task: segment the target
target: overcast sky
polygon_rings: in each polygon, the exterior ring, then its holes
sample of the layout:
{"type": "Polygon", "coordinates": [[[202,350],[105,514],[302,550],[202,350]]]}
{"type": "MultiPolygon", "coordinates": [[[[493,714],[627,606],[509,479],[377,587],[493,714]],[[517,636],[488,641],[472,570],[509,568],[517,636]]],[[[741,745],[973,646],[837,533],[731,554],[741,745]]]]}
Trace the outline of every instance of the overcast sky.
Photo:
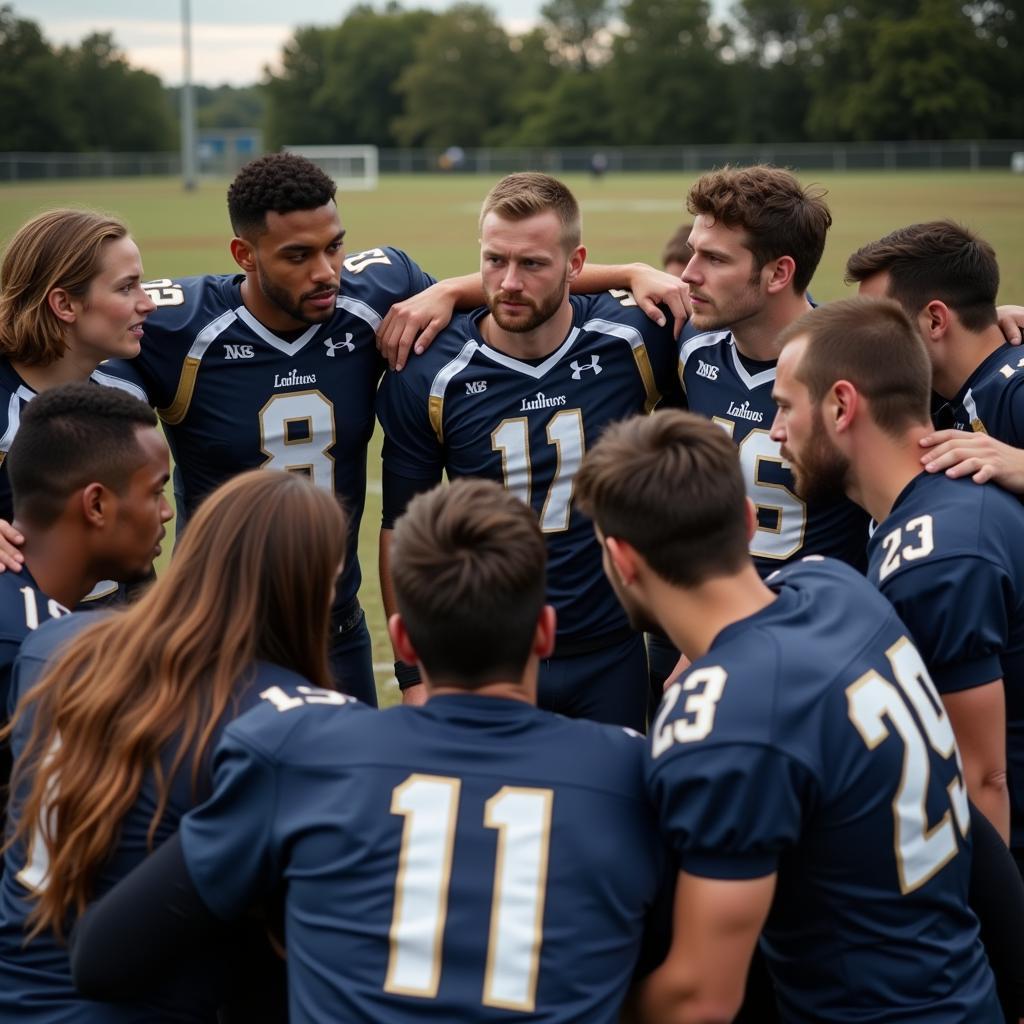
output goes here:
{"type": "MultiPolygon", "coordinates": [[[[192,0],[194,81],[206,84],[249,84],[259,80],[265,64],[276,68],[281,47],[297,25],[336,24],[358,0],[192,0]]],[[[162,17],[142,13],[143,3],[137,3],[137,13],[123,0],[13,0],[14,12],[39,24],[50,43],[75,43],[92,31],[111,31],[133,64],[156,72],[168,84],[179,84],[182,76],[181,2],[161,5],[162,17]]],[[[544,0],[483,0],[495,9],[508,29],[516,32],[530,26],[544,0]]],[[[403,6],[439,10],[451,6],[452,0],[407,0],[403,6]]]]}

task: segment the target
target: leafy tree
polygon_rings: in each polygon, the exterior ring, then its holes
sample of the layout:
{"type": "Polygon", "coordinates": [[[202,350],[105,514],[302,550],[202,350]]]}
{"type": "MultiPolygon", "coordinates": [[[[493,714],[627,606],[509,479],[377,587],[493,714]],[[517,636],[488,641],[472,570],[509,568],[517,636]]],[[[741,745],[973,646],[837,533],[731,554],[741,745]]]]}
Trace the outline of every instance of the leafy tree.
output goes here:
{"type": "Polygon", "coordinates": [[[733,120],[728,100],[730,76],[720,53],[728,37],[716,33],[710,23],[710,4],[705,0],[628,0],[621,9],[627,32],[615,40],[610,73],[617,141],[623,144],[649,145],[723,141],[730,138],[733,120]]]}
{"type": "Polygon", "coordinates": [[[437,16],[417,43],[415,59],[400,76],[397,87],[404,101],[404,114],[395,121],[394,131],[402,145],[444,148],[450,145],[473,146],[498,143],[507,136],[512,107],[510,97],[516,88],[516,60],[508,36],[489,8],[462,3],[437,16]]]}
{"type": "Polygon", "coordinates": [[[356,6],[338,26],[300,28],[284,49],[282,74],[268,76],[265,133],[268,145],[315,143],[396,145],[392,124],[403,111],[403,99],[395,87],[399,72],[413,62],[417,41],[437,16],[427,10],[405,11],[396,3],[389,3],[380,13],[367,5],[356,6]]]}
{"type": "Polygon", "coordinates": [[[69,85],[64,67],[34,22],[18,18],[9,5],[0,6],[0,150],[51,152],[78,149],[77,124],[67,115],[66,102],[69,85]]]}
{"type": "Polygon", "coordinates": [[[147,152],[175,149],[179,132],[160,80],[156,75],[130,66],[109,33],[94,33],[83,39],[78,47],[64,47],[59,55],[66,69],[71,90],[63,105],[65,115],[75,119],[83,148],[90,150],[134,151],[147,152]]]}
{"type": "Polygon", "coordinates": [[[548,23],[559,54],[563,60],[582,71],[587,71],[593,64],[602,62],[602,49],[598,41],[599,34],[606,28],[616,0],[549,0],[541,9],[541,15],[548,23]]]}

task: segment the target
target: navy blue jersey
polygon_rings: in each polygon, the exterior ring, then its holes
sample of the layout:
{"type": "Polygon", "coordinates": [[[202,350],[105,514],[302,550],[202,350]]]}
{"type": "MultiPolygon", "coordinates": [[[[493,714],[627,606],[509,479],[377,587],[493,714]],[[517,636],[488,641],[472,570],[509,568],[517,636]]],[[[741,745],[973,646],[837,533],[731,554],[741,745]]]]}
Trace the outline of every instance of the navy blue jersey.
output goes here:
{"type": "Polygon", "coordinates": [[[652,731],[648,779],[682,871],[705,878],[746,879],[777,873],[776,895],[763,933],[762,947],[775,980],[783,1019],[800,1024],[912,1021],[931,1024],[1002,1021],[991,976],[967,899],[970,855],[968,804],[953,733],[921,658],[891,606],[861,575],[837,561],[814,559],[784,568],[767,582],[778,596],[768,607],[721,630],[708,653],[668,689],[652,731]]]}
{"type": "Polygon", "coordinates": [[[1024,359],[1019,346],[1007,343],[992,353],[975,369],[956,396],[949,404],[954,426],[962,430],[988,433],[999,441],[1018,447],[1024,446],[1024,391],[1021,386],[1024,382],[1024,359]]]}
{"type": "MultiPolygon", "coordinates": [[[[46,869],[45,848],[37,844],[28,853],[20,842],[5,851],[3,877],[0,883],[0,1020],[37,1024],[150,1024],[154,1021],[209,1022],[223,997],[224,965],[204,949],[201,956],[190,957],[168,975],[167,982],[141,1002],[109,1004],[82,999],[72,985],[67,949],[46,931],[25,944],[26,920],[31,907],[29,889],[45,884],[46,869]]],[[[98,875],[93,892],[99,897],[143,860],[149,851],[147,833],[156,805],[156,790],[152,776],[147,774],[135,803],[123,822],[117,847],[98,875]]],[[[96,621],[94,612],[71,615],[39,628],[24,645],[15,667],[14,686],[17,695],[23,694],[38,680],[47,661],[84,627],[96,621]]],[[[154,845],[159,846],[177,829],[182,815],[210,793],[209,758],[194,792],[192,784],[192,758],[190,754],[172,781],[168,803],[156,831],[154,845]]],[[[240,681],[235,702],[216,731],[215,739],[230,718],[258,702],[260,693],[272,687],[283,694],[297,693],[303,678],[276,665],[257,663],[249,677],[240,681]]],[[[15,757],[25,748],[31,724],[26,718],[11,736],[15,757]]]]}
{"type": "Polygon", "coordinates": [[[0,720],[5,721],[13,711],[16,698],[11,691],[11,677],[13,665],[25,639],[42,624],[51,619],[67,615],[70,610],[42,592],[26,565],[17,573],[6,571],[0,574],[0,720]]]}
{"type": "Polygon", "coordinates": [[[436,696],[425,707],[401,707],[373,713],[353,702],[274,699],[232,723],[216,754],[214,797],[182,820],[182,847],[193,884],[214,914],[231,920],[284,879],[287,885],[286,924],[291,1023],[352,1021],[400,1024],[426,1022],[515,1020],[599,1024],[614,1021],[636,963],[645,913],[652,907],[663,870],[660,842],[643,784],[643,742],[624,729],[554,716],[519,701],[469,695],[436,696]]]}
{"type": "Polygon", "coordinates": [[[892,603],[909,628],[940,693],[960,691],[1004,678],[1008,735],[1007,749],[1012,813],[1012,846],[1024,849],[1024,546],[1024,511],[1016,497],[993,484],[979,486],[967,478],[958,479],[922,472],[900,493],[889,516],[876,529],[869,545],[869,578],[892,603]]]}
{"type": "Polygon", "coordinates": [[[626,625],[626,617],[604,576],[592,522],[573,507],[574,477],[584,454],[610,422],[653,409],[666,385],[673,385],[675,354],[670,325],[660,329],[638,309],[628,292],[570,296],[574,323],[562,346],[541,361],[521,361],[491,347],[482,338],[478,325],[487,309],[454,320],[423,356],[410,362],[401,373],[388,373],[381,387],[377,409],[385,434],[385,470],[429,487],[446,471],[449,478],[470,476],[495,479],[536,510],[548,547],[548,599],[557,609],[559,642],[590,639],[626,625]]]}
{"type": "Polygon", "coordinates": [[[425,289],[434,282],[402,252],[389,248],[356,253],[346,259],[334,318],[287,340],[264,327],[242,304],[242,275],[217,275],[150,282],[145,287],[159,308],[147,318],[140,355],[127,364],[109,363],[107,369],[141,383],[163,421],[176,466],[176,489],[180,488],[179,523],[183,523],[205,495],[240,471],[261,467],[307,473],[317,485],[333,490],[343,501],[349,516],[349,553],[338,590],[339,604],[354,599],[360,580],[356,541],[366,490],[366,449],[374,427],[374,395],[385,364],[376,349],[374,331],[393,304],[425,289]]]}
{"type": "Polygon", "coordinates": [[[844,497],[834,502],[808,504],[795,493],[792,470],[781,454],[779,444],[771,439],[770,430],[777,411],[772,395],[777,363],[756,361],[740,355],[730,330],[700,334],[681,341],[677,371],[685,389],[688,407],[723,427],[737,444],[748,494],[757,507],[758,527],[749,547],[760,575],[766,576],[787,562],[813,554],[835,557],[862,570],[869,530],[867,513],[844,497]]]}

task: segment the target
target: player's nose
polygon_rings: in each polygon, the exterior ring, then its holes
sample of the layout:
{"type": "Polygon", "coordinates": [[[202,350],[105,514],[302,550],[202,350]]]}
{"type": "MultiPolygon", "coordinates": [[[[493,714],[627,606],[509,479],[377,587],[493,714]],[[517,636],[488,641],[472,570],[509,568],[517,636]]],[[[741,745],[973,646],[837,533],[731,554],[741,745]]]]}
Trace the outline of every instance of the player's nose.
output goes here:
{"type": "Polygon", "coordinates": [[[312,280],[317,283],[324,283],[338,278],[338,270],[325,252],[313,264],[311,276],[312,280]]]}
{"type": "Polygon", "coordinates": [[[781,410],[777,409],[770,431],[770,438],[777,442],[782,443],[787,440],[787,436],[781,410]]]}

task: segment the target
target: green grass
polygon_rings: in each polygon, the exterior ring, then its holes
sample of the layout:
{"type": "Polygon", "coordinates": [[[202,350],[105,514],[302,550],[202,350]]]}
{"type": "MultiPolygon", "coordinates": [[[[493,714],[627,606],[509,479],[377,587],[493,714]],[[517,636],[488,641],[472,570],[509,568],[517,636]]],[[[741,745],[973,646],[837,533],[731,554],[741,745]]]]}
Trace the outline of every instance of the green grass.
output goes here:
{"type": "MultiPolygon", "coordinates": [[[[876,173],[806,175],[803,180],[818,182],[827,189],[835,223],[811,289],[820,301],[850,294],[842,282],[844,262],[851,251],[901,225],[948,216],[965,223],[991,242],[999,255],[1002,274],[1001,302],[1024,302],[1024,177],[1008,173],[880,172],[876,173]]],[[[126,219],[141,247],[149,278],[235,270],[227,248],[230,236],[225,207],[226,181],[206,181],[193,193],[184,193],[176,179],[113,179],[0,186],[0,237],[7,239],[25,219],[39,211],[61,205],[86,206],[113,212],[126,219]]],[[[397,176],[383,178],[376,192],[341,194],[340,203],[349,252],[387,243],[408,250],[424,269],[439,277],[466,272],[477,266],[476,221],[479,203],[494,179],[486,176],[397,176]]],[[[656,261],[666,239],[685,217],[684,198],[693,177],[684,175],[612,175],[600,181],[569,175],[565,179],[580,200],[584,215],[584,236],[592,260],[603,262],[656,261]]],[[[365,579],[362,595],[373,633],[375,662],[386,666],[391,662],[376,583],[376,537],[379,520],[379,431],[372,442],[369,462],[371,480],[360,544],[365,579]]],[[[383,670],[377,675],[384,702],[392,703],[396,694],[384,684],[391,672],[383,670]]]]}

